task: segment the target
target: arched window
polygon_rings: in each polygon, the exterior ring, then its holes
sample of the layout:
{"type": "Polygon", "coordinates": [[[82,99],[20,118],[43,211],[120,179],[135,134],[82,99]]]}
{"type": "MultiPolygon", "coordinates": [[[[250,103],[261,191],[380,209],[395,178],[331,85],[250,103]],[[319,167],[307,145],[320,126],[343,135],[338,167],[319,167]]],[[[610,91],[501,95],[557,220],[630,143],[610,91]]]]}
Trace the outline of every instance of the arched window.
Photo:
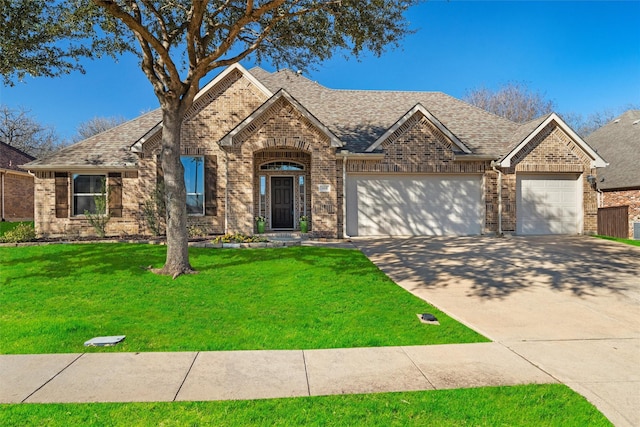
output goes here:
{"type": "Polygon", "coordinates": [[[304,165],[297,163],[285,161],[274,161],[276,162],[271,162],[260,165],[260,170],[273,171],[304,171],[304,165]]]}

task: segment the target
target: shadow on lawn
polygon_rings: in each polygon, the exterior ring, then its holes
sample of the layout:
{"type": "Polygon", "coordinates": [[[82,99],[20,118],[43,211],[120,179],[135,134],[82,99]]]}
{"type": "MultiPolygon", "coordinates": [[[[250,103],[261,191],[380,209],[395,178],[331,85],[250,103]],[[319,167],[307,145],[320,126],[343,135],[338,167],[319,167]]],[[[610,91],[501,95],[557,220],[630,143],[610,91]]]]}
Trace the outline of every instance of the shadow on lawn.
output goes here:
{"type": "Polygon", "coordinates": [[[117,272],[127,271],[129,276],[138,276],[148,273],[140,267],[161,264],[164,260],[165,254],[164,249],[156,246],[147,245],[96,243],[98,244],[71,244],[32,246],[17,248],[13,247],[0,248],[0,264],[5,272],[2,282],[7,283],[14,279],[47,279],[71,277],[81,274],[95,274],[108,276],[117,272]]]}
{"type": "MultiPolygon", "coordinates": [[[[159,277],[146,270],[147,266],[159,267],[163,265],[166,255],[166,247],[140,244],[99,243],[97,244],[74,244],[35,246],[20,248],[0,248],[0,263],[3,273],[0,283],[7,284],[14,280],[32,279],[37,280],[55,279],[83,275],[99,275],[106,276],[125,273],[132,280],[141,279],[145,277],[159,277]]],[[[257,269],[265,263],[289,261],[299,269],[311,268],[321,266],[343,274],[360,274],[364,271],[371,271],[371,264],[359,251],[317,247],[290,247],[284,248],[237,249],[214,249],[190,248],[190,260],[196,271],[206,274],[217,269],[224,269],[255,264],[257,269]]]]}
{"type": "Polygon", "coordinates": [[[358,242],[357,246],[374,261],[380,261],[386,273],[395,281],[413,281],[418,287],[433,288],[462,285],[468,287],[468,296],[484,299],[500,299],[517,292],[524,292],[533,287],[545,287],[557,291],[567,291],[579,296],[597,295],[603,292],[615,293],[638,292],[640,272],[640,248],[583,236],[535,236],[506,238],[484,237],[450,238],[444,237],[366,240],[358,242]]]}

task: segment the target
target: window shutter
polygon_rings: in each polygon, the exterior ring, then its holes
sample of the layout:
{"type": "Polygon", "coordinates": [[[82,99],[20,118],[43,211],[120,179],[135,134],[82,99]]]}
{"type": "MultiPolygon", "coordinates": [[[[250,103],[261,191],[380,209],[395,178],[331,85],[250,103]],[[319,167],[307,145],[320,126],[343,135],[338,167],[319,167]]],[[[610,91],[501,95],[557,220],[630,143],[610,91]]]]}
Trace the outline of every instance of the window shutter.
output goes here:
{"type": "Polygon", "coordinates": [[[65,172],[55,172],[55,208],[56,218],[67,218],[69,211],[69,201],[68,197],[69,187],[68,174],[65,172]]]}
{"type": "Polygon", "coordinates": [[[107,195],[109,204],[109,212],[111,217],[122,217],[123,212],[122,201],[122,178],[121,173],[108,173],[108,186],[109,190],[107,195]]]}
{"type": "Polygon", "coordinates": [[[205,216],[217,216],[217,156],[204,156],[205,195],[205,216]]]}

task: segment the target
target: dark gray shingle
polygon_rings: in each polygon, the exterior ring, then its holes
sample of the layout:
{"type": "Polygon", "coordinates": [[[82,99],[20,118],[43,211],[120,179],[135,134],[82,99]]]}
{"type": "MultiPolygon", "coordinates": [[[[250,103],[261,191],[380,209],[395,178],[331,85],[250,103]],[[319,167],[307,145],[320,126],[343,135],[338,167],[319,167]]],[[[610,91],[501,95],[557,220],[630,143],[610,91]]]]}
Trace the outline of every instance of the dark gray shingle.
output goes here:
{"type": "Polygon", "coordinates": [[[586,142],[592,147],[610,164],[607,168],[598,168],[598,188],[605,190],[631,188],[640,188],[640,110],[629,110],[606,125],[595,131],[585,138],[586,142]]]}

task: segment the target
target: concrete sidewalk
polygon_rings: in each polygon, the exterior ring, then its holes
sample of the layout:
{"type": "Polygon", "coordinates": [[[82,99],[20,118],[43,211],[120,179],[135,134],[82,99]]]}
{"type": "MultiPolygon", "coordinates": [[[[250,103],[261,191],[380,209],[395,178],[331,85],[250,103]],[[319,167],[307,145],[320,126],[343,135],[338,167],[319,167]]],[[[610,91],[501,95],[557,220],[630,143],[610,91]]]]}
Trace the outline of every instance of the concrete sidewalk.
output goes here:
{"type": "Polygon", "coordinates": [[[102,353],[23,355],[0,355],[0,403],[195,401],[268,398],[441,389],[538,383],[557,383],[555,379],[498,342],[472,344],[307,350],[201,352],[147,353],[102,353]]]}

